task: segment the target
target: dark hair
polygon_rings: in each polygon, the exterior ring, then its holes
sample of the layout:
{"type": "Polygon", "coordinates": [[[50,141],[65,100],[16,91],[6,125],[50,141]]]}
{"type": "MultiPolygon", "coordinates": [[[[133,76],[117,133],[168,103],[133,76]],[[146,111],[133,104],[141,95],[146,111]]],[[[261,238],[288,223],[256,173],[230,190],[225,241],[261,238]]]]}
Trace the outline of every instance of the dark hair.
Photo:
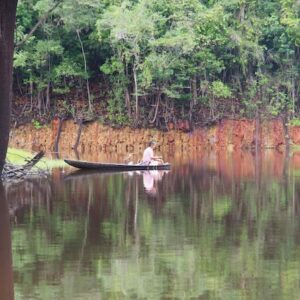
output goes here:
{"type": "Polygon", "coordinates": [[[150,141],[148,145],[151,147],[152,146],[156,144],[156,142],[152,140],[153,141],[150,141]]]}

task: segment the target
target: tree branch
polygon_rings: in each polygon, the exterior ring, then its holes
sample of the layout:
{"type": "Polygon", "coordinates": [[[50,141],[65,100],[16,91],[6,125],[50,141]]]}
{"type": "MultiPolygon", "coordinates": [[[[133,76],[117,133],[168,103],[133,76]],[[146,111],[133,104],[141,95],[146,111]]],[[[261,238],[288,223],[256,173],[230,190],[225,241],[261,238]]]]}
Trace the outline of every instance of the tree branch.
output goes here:
{"type": "Polygon", "coordinates": [[[15,50],[16,50],[26,42],[34,33],[43,22],[47,19],[49,15],[58,5],[62,3],[62,1],[58,1],[43,15],[33,27],[29,33],[25,36],[23,40],[22,40],[18,43],[15,46],[15,50]]]}

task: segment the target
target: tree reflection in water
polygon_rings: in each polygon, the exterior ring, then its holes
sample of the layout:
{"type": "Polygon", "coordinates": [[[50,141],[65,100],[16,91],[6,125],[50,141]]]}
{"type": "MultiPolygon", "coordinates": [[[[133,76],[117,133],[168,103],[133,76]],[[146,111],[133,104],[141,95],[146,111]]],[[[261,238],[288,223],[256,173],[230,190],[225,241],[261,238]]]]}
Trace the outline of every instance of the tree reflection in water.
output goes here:
{"type": "Polygon", "coordinates": [[[20,299],[29,299],[36,295],[36,299],[71,299],[76,297],[89,299],[176,298],[188,298],[269,299],[295,299],[300,292],[299,281],[300,257],[298,251],[300,240],[298,236],[300,227],[299,208],[300,182],[295,167],[280,167],[289,164],[278,159],[271,162],[261,158],[258,165],[248,154],[235,157],[229,164],[216,156],[214,162],[201,160],[182,163],[157,180],[151,181],[157,190],[149,194],[145,189],[150,187],[149,181],[145,183],[144,173],[132,173],[107,174],[78,172],[65,176],[57,170],[51,181],[37,179],[25,182],[17,186],[6,186],[13,228],[13,246],[15,281],[15,290],[20,299]]]}
{"type": "Polygon", "coordinates": [[[14,299],[13,282],[12,254],[11,247],[11,234],[9,213],[7,203],[6,197],[4,191],[2,182],[0,180],[0,242],[1,240],[0,247],[0,299],[9,300],[14,299]]]}

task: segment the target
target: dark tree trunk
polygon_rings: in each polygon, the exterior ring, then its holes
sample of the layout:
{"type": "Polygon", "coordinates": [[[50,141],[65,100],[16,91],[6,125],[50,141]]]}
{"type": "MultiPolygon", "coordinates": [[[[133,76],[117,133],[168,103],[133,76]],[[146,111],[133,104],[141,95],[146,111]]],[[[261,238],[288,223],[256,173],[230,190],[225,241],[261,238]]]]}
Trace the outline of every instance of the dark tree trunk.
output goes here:
{"type": "Polygon", "coordinates": [[[59,119],[59,124],[55,140],[54,149],[54,151],[57,155],[59,151],[58,152],[59,146],[59,142],[62,130],[62,127],[64,119],[62,118],[59,119]]]}
{"type": "Polygon", "coordinates": [[[12,71],[13,49],[15,20],[17,0],[0,0],[0,175],[2,172],[6,155],[9,137],[10,119],[11,102],[12,94],[12,71]]]}
{"type": "Polygon", "coordinates": [[[126,86],[125,91],[125,102],[127,110],[127,114],[130,120],[131,116],[131,107],[130,94],[128,89],[126,86]]]}
{"type": "Polygon", "coordinates": [[[50,82],[48,82],[46,90],[46,106],[45,108],[47,112],[50,110],[50,82]]]}
{"type": "Polygon", "coordinates": [[[11,233],[9,213],[7,200],[5,194],[2,182],[0,182],[0,242],[1,240],[0,247],[0,267],[1,265],[0,272],[0,299],[11,300],[15,299],[14,298],[13,277],[12,256],[11,233]]]}
{"type": "Polygon", "coordinates": [[[83,126],[83,121],[84,120],[80,119],[78,124],[79,124],[78,130],[77,137],[76,141],[73,147],[72,148],[72,149],[77,150],[79,143],[80,139],[83,126]]]}

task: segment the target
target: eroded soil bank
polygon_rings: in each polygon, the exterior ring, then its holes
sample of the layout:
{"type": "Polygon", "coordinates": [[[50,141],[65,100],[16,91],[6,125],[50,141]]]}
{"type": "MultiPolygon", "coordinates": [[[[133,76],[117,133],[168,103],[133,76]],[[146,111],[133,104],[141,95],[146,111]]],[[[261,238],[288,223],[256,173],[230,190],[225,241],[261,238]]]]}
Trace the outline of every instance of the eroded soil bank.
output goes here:
{"type": "MultiPolygon", "coordinates": [[[[149,140],[154,139],[158,141],[159,150],[169,149],[179,151],[183,151],[214,148],[227,150],[240,149],[252,149],[256,147],[282,149],[288,142],[294,145],[300,145],[300,126],[292,126],[286,127],[281,120],[274,120],[258,123],[253,120],[225,120],[216,125],[208,128],[199,128],[189,132],[185,132],[178,130],[170,130],[166,132],[162,132],[154,129],[134,129],[130,128],[114,129],[103,125],[97,122],[89,123],[83,125],[77,150],[80,152],[90,151],[115,152],[138,152],[143,149],[149,140]]],[[[59,128],[59,120],[54,120],[50,125],[37,129],[31,124],[21,126],[11,130],[10,143],[10,147],[21,148],[34,151],[37,151],[42,149],[50,152],[54,150],[59,128]]],[[[75,144],[78,136],[79,125],[70,120],[62,122],[61,132],[57,149],[61,152],[66,152],[71,151],[75,144]]]]}

